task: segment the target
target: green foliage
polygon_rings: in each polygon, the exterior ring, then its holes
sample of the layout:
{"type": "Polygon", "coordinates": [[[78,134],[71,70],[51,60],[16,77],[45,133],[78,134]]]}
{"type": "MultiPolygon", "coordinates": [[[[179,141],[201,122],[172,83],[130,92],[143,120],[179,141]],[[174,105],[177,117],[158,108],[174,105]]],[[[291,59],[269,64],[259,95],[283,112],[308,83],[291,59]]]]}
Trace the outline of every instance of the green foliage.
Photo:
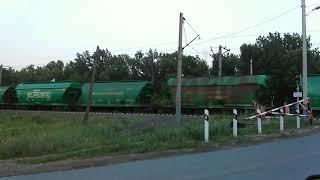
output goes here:
{"type": "Polygon", "coordinates": [[[14,69],[10,67],[11,68],[3,68],[3,72],[1,73],[3,73],[2,80],[2,85],[13,85],[18,81],[16,75],[16,71],[14,69]]]}
{"type": "MultiPolygon", "coordinates": [[[[237,70],[238,68],[239,60],[239,56],[236,55],[231,53],[227,53],[222,55],[222,75],[225,76],[229,76],[236,75],[237,70]]],[[[212,62],[212,66],[210,69],[210,75],[215,76],[219,75],[218,74],[219,55],[219,53],[214,53],[209,55],[213,58],[212,62]]]]}
{"type": "Polygon", "coordinates": [[[63,80],[65,79],[64,72],[65,67],[63,62],[59,60],[57,61],[52,61],[47,64],[48,65],[35,67],[34,65],[30,65],[25,68],[23,68],[19,71],[16,71],[16,78],[17,78],[16,82],[32,82],[39,81],[37,82],[49,81],[53,79],[58,80],[63,80]]]}
{"type": "MultiPolygon", "coordinates": [[[[290,101],[293,101],[292,96],[292,92],[295,91],[295,82],[294,78],[296,74],[301,74],[302,68],[302,40],[300,34],[284,34],[282,37],[280,33],[271,33],[267,36],[259,36],[257,39],[255,44],[244,44],[240,47],[241,53],[239,67],[240,74],[249,74],[250,62],[251,58],[253,61],[253,74],[264,74],[270,76],[269,87],[264,93],[264,102],[270,104],[270,97],[274,95],[277,104],[290,101]]],[[[311,45],[309,37],[308,42],[308,74],[316,73],[320,73],[319,68],[320,58],[318,49],[310,50],[311,45]]]]}

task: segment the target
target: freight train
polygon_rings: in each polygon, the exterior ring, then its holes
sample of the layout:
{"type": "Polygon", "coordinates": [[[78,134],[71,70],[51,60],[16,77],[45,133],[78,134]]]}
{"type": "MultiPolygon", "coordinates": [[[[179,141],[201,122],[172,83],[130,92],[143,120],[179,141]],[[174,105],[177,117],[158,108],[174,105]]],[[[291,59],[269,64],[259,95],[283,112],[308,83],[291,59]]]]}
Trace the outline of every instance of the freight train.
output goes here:
{"type": "MultiPolygon", "coordinates": [[[[254,75],[252,76],[238,76],[206,77],[182,78],[182,92],[181,101],[183,112],[193,112],[204,108],[215,109],[228,109],[232,108],[247,109],[253,109],[253,103],[258,103],[263,91],[267,86],[268,75],[254,75]]],[[[0,87],[0,104],[1,108],[16,107],[28,109],[52,109],[75,110],[83,110],[88,103],[89,91],[89,83],[82,84],[78,82],[68,81],[60,81],[62,82],[28,83],[23,83],[19,84],[15,87],[5,86],[0,87]]],[[[93,110],[102,111],[130,111],[135,112],[140,111],[172,111],[174,107],[176,88],[176,79],[172,78],[167,81],[167,85],[171,96],[171,104],[158,104],[152,101],[153,91],[154,93],[153,84],[149,81],[128,81],[106,82],[96,82],[93,87],[92,100],[91,106],[93,110]]],[[[312,100],[313,109],[320,110],[320,75],[313,75],[308,77],[309,83],[309,95],[312,100]]]]}

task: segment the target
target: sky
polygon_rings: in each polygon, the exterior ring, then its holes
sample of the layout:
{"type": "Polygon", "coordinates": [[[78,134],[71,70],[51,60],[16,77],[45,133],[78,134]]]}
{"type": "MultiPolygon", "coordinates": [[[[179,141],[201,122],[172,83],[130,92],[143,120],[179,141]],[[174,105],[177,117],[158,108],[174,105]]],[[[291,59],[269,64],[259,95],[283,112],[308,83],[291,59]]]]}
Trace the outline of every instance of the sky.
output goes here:
{"type": "MultiPolygon", "coordinates": [[[[211,65],[211,60],[209,55],[211,47],[214,52],[218,51],[217,47],[221,45],[230,49],[232,53],[239,54],[239,47],[244,43],[254,43],[256,38],[260,35],[266,35],[270,32],[291,33],[296,32],[301,34],[301,0],[271,0],[265,1],[257,0],[166,0],[47,0],[0,0],[0,64],[13,67],[19,69],[29,64],[44,65],[53,60],[60,60],[67,62],[75,58],[77,52],[81,53],[86,50],[93,52],[98,45],[103,49],[107,48],[114,54],[128,54],[132,57],[138,49],[146,53],[150,48],[169,53],[176,51],[178,44],[178,31],[179,13],[183,12],[185,19],[183,40],[184,44],[194,38],[197,32],[201,36],[184,50],[184,54],[198,55],[211,65]]],[[[315,47],[320,47],[320,10],[310,13],[307,17],[307,35],[311,35],[311,41],[315,47]]],[[[307,13],[313,8],[320,5],[320,0],[306,0],[307,13]]]]}

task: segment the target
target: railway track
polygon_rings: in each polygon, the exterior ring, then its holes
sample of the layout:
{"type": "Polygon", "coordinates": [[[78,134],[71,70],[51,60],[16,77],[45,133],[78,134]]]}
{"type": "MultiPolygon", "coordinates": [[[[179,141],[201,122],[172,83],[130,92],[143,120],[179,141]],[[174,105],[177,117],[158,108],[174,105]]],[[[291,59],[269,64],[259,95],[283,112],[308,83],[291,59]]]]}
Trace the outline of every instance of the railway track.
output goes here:
{"type": "MultiPolygon", "coordinates": [[[[50,113],[67,114],[77,114],[82,115],[86,112],[80,111],[51,111],[33,110],[23,110],[8,109],[4,110],[0,110],[0,112],[4,112],[21,113],[50,113]]],[[[167,113],[168,114],[162,113],[134,113],[116,112],[90,112],[91,115],[130,115],[150,116],[166,116],[175,117],[175,114],[171,114],[167,113]]],[[[202,115],[196,115],[184,114],[183,117],[202,117],[202,115]]]]}
{"type": "MultiPolygon", "coordinates": [[[[90,112],[89,117],[89,121],[96,120],[108,120],[112,121],[123,120],[136,120],[143,128],[147,124],[154,126],[160,126],[175,125],[176,123],[175,114],[165,114],[143,113],[126,113],[116,112],[118,113],[112,112],[90,112]]],[[[73,120],[78,121],[82,121],[84,116],[84,112],[72,111],[53,111],[19,110],[0,110],[0,116],[4,117],[8,116],[12,117],[9,119],[12,119],[24,117],[28,117],[29,119],[40,120],[65,121],[73,120]]],[[[203,116],[199,115],[184,115],[181,117],[185,120],[194,120],[199,121],[203,120],[203,116]]]]}

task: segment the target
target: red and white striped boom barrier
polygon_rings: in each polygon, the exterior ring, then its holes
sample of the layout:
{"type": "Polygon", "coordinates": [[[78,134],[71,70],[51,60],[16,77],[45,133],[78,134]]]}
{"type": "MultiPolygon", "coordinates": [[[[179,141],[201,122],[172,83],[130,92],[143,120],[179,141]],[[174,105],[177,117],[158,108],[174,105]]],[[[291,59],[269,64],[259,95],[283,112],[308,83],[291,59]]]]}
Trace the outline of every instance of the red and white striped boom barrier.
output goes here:
{"type": "Polygon", "coordinates": [[[263,112],[260,112],[257,114],[243,119],[247,120],[252,119],[263,116],[269,114],[281,115],[292,116],[296,116],[305,117],[312,116],[312,114],[311,105],[309,104],[310,98],[308,98],[295,102],[288,104],[285,105],[277,108],[275,108],[271,110],[263,112]],[[286,109],[290,107],[291,106],[295,105],[298,104],[309,114],[307,115],[296,114],[288,113],[276,112],[274,111],[279,111],[281,109],[286,108],[286,109]],[[302,103],[304,102],[307,101],[308,107],[305,107],[302,103]]]}

